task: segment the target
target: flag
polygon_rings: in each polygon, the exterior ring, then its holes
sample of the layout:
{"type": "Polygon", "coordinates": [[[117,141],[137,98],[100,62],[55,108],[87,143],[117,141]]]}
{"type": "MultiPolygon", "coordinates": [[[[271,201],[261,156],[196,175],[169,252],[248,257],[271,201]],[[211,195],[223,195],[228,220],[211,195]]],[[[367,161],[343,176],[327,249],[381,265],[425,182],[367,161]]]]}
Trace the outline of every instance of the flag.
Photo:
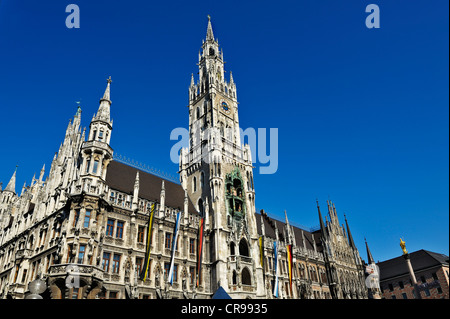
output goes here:
{"type": "Polygon", "coordinates": [[[204,233],[204,218],[201,218],[199,227],[198,240],[198,245],[197,254],[198,258],[197,263],[197,280],[196,285],[198,288],[200,281],[201,270],[202,254],[203,239],[204,233]]]}
{"type": "Polygon", "coordinates": [[[286,246],[287,254],[288,268],[289,280],[291,295],[292,293],[292,270],[293,262],[292,249],[292,245],[288,245],[286,246]]]}
{"type": "Polygon", "coordinates": [[[180,218],[181,212],[178,212],[176,217],[176,221],[173,238],[172,243],[172,254],[170,268],[168,276],[168,281],[172,286],[173,282],[174,262],[175,253],[177,244],[177,240],[180,222],[180,218]]]}
{"type": "Polygon", "coordinates": [[[260,261],[262,269],[263,276],[263,280],[265,281],[265,277],[264,272],[265,271],[264,266],[264,240],[263,236],[260,236],[259,239],[260,257],[260,261]]]}
{"type": "Polygon", "coordinates": [[[277,299],[278,297],[278,271],[277,267],[278,261],[277,244],[275,240],[274,242],[274,264],[275,280],[274,285],[273,294],[277,299]]]}
{"type": "Polygon", "coordinates": [[[150,252],[152,237],[152,229],[154,216],[155,208],[155,203],[153,203],[151,207],[151,208],[148,225],[147,239],[146,248],[146,252],[144,266],[141,272],[140,277],[141,280],[145,281],[148,275],[148,270],[150,262],[150,252]]]}

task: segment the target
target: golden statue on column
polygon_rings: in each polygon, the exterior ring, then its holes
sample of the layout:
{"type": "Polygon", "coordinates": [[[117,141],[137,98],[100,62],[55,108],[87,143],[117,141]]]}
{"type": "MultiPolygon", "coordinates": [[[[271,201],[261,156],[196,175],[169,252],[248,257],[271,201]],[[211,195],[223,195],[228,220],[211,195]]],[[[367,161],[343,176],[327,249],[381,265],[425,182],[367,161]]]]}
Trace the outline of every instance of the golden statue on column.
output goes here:
{"type": "Polygon", "coordinates": [[[402,238],[400,238],[400,246],[402,249],[404,255],[408,254],[408,251],[406,249],[405,241],[402,240],[402,238]]]}

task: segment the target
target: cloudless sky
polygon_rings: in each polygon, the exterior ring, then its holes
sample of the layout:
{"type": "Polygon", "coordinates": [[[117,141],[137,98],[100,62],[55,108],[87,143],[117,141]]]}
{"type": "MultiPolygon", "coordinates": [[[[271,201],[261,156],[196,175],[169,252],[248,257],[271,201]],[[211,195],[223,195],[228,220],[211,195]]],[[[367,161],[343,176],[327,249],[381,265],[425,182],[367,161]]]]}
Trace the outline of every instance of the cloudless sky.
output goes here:
{"type": "Polygon", "coordinates": [[[228,80],[230,70],[237,85],[241,128],[278,128],[278,170],[274,175],[259,174],[260,163],[255,163],[256,208],[284,218],[285,209],[290,221],[311,227],[319,224],[316,206],[317,197],[324,215],[328,198],[334,201],[341,224],[346,214],[353,237],[362,257],[367,260],[364,243],[366,237],[375,260],[384,260],[401,255],[398,238],[403,237],[410,252],[422,249],[448,254],[449,238],[449,130],[448,1],[312,0],[280,1],[90,1],[86,0],[22,1],[0,0],[0,179],[5,187],[18,164],[16,192],[46,165],[47,174],[54,154],[63,140],[66,126],[77,110],[76,101],[82,101],[82,126],[88,126],[106,86],[106,78],[112,77],[111,89],[113,128],[111,145],[115,152],[177,176],[178,165],[170,162],[170,150],[176,141],[170,141],[170,132],[177,127],[188,128],[188,89],[192,72],[197,80],[198,52],[206,35],[207,15],[211,16],[215,36],[224,52],[228,80]],[[367,29],[365,7],[372,2],[380,7],[380,29],[367,29]],[[75,2],[80,8],[80,29],[66,29],[66,6],[75,2]]]}

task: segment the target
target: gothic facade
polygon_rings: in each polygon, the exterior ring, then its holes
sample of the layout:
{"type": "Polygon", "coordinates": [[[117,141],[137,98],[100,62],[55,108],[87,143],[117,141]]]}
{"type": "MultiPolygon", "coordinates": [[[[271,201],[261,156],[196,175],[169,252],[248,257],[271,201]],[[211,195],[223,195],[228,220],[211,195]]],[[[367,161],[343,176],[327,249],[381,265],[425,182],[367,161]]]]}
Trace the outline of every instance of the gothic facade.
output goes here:
{"type": "Polygon", "coordinates": [[[192,75],[189,91],[189,123],[190,145],[180,152],[180,185],[114,159],[110,144],[113,128],[111,117],[110,80],[87,130],[81,127],[81,108],[69,123],[62,143],[53,160],[47,178],[43,167],[38,179],[33,177],[30,185],[24,185],[20,195],[16,193],[16,170],[5,189],[0,191],[0,298],[25,298],[29,293],[28,284],[37,278],[44,279],[48,287],[45,298],[211,298],[220,286],[233,298],[273,298],[274,278],[279,278],[279,298],[367,298],[368,292],[365,283],[365,265],[354,243],[346,220],[346,227],[340,225],[334,204],[327,200],[328,214],[324,222],[317,203],[320,229],[308,230],[290,225],[287,215],[284,222],[270,217],[265,211],[256,212],[252,161],[250,147],[240,142],[237,92],[232,73],[226,80],[222,50],[214,37],[211,21],[208,21],[206,39],[199,54],[199,78],[196,83],[192,75]],[[153,203],[156,207],[151,236],[149,275],[144,282],[140,278],[145,259],[149,214],[153,203]],[[286,247],[289,243],[293,247],[292,280],[289,281],[286,247]],[[199,268],[199,221],[204,220],[204,236],[202,240],[201,263],[199,268]],[[182,212],[177,242],[173,242],[176,212],[182,212]],[[166,279],[173,255],[174,261],[173,283],[169,284],[166,279]],[[274,256],[273,241],[278,243],[278,254],[274,256]]]}

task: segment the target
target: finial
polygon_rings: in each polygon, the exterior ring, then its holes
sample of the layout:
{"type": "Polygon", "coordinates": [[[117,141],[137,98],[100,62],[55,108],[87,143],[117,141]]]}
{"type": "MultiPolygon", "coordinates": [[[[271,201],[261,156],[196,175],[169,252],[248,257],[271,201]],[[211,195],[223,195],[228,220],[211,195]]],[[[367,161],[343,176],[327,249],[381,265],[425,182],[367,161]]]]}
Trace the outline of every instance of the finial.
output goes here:
{"type": "Polygon", "coordinates": [[[208,20],[209,22],[211,18],[209,14],[207,16],[208,18],[208,20]]]}
{"type": "Polygon", "coordinates": [[[109,76],[108,80],[107,78],[107,83],[110,83],[108,84],[112,83],[111,76],[109,76]]]}

